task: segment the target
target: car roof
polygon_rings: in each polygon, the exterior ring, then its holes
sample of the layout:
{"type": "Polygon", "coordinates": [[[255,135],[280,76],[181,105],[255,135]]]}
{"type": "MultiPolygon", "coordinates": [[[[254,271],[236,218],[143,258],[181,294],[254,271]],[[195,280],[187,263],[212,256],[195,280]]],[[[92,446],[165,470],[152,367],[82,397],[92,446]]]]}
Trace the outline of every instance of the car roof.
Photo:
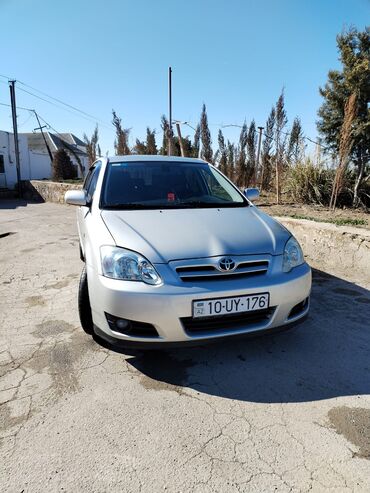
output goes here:
{"type": "Polygon", "coordinates": [[[132,162],[155,161],[159,161],[163,162],[163,161],[171,163],[171,162],[176,163],[183,162],[203,164],[208,164],[207,162],[201,159],[195,158],[177,157],[173,156],[153,155],[119,155],[117,156],[112,156],[107,158],[109,162],[113,163],[118,162],[132,162]]]}

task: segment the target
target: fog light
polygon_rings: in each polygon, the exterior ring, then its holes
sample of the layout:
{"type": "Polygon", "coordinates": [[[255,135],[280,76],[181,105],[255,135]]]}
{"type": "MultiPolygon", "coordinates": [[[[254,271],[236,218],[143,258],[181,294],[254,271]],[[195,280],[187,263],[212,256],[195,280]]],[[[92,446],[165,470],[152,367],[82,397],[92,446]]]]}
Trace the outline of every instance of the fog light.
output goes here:
{"type": "Polygon", "coordinates": [[[128,328],[128,327],[130,324],[130,322],[128,320],[124,319],[117,319],[115,323],[116,327],[121,330],[128,328]]]}
{"type": "Polygon", "coordinates": [[[105,312],[106,319],[108,323],[109,327],[113,332],[117,332],[127,336],[136,337],[159,337],[158,332],[152,324],[144,322],[131,320],[120,318],[105,312]]]}

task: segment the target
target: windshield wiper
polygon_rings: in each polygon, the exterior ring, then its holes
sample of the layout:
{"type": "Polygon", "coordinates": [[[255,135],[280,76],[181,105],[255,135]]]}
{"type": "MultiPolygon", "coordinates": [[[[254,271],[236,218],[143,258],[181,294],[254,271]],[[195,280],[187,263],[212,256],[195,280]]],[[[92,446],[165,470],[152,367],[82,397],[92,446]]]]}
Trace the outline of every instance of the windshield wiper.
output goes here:
{"type": "MultiPolygon", "coordinates": [[[[142,203],[124,203],[120,204],[104,204],[102,209],[115,210],[113,209],[122,210],[128,209],[126,210],[137,209],[144,209],[153,208],[153,206],[141,204],[142,203]]],[[[157,206],[154,207],[157,208],[157,206]]]]}
{"type": "Polygon", "coordinates": [[[151,210],[172,209],[195,208],[212,208],[235,207],[243,207],[249,204],[246,202],[209,202],[193,200],[192,201],[182,202],[171,202],[158,204],[132,203],[104,204],[102,208],[106,210],[151,210]]]}
{"type": "Polygon", "coordinates": [[[181,207],[198,208],[196,207],[203,208],[212,208],[233,207],[242,207],[246,205],[248,205],[248,203],[240,202],[215,202],[193,201],[188,201],[190,202],[185,202],[178,204],[180,208],[181,207]]]}

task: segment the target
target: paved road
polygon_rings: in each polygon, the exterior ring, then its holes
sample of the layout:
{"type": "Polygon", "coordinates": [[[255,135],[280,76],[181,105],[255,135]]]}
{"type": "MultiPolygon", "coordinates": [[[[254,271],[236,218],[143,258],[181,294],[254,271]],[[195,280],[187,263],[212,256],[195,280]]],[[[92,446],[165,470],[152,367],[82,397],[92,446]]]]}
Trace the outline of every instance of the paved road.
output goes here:
{"type": "Polygon", "coordinates": [[[99,346],[79,329],[76,302],[76,292],[81,263],[78,257],[78,247],[73,208],[54,204],[21,205],[0,203],[0,431],[0,488],[1,492],[123,492],[209,492],[370,491],[370,291],[361,285],[315,270],[311,318],[298,330],[277,336],[191,349],[142,354],[118,354],[99,346]]]}

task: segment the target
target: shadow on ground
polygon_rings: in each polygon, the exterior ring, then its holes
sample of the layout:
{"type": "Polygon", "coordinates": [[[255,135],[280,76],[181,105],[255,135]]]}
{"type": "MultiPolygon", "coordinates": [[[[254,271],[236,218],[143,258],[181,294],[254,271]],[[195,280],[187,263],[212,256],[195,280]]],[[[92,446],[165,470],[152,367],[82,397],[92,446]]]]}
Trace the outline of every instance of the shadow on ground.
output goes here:
{"type": "Polygon", "coordinates": [[[316,269],[313,273],[313,286],[310,317],[305,323],[295,330],[254,339],[247,339],[195,348],[139,353],[127,359],[128,363],[141,372],[144,378],[168,384],[168,390],[173,386],[192,388],[200,392],[226,398],[264,403],[295,402],[311,401],[341,396],[370,394],[370,291],[316,269]]]}
{"type": "MultiPolygon", "coordinates": [[[[30,202],[22,199],[0,199],[0,210],[3,209],[15,209],[21,207],[26,207],[28,204],[30,202]]],[[[35,203],[37,202],[33,202],[31,203],[35,203]]]]}

